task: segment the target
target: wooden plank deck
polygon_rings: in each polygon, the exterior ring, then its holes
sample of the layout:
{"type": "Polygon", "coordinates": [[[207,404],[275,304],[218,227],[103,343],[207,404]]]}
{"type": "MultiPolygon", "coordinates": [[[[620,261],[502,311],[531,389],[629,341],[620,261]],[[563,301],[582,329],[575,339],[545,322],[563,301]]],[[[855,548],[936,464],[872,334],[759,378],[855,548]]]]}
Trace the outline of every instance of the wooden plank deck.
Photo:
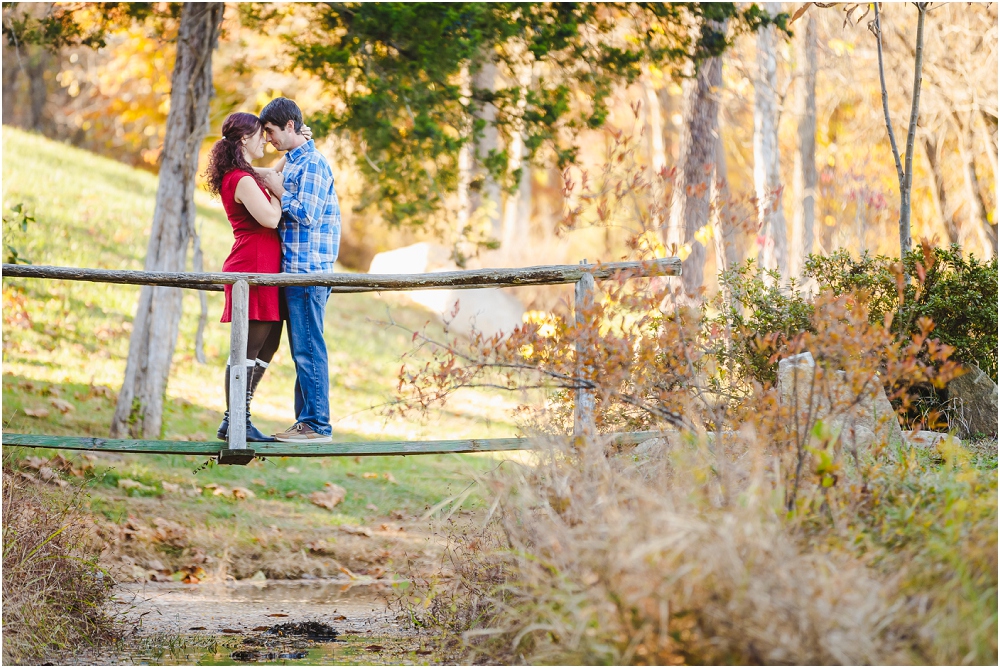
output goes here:
{"type": "MultiPolygon", "coordinates": [[[[327,444],[247,443],[258,457],[317,457],[409,455],[490,452],[536,449],[536,440],[528,438],[480,439],[411,441],[338,442],[327,444]]],[[[216,456],[227,445],[221,441],[187,441],[137,440],[3,433],[2,444],[7,447],[13,446],[64,449],[98,452],[216,456]]],[[[635,432],[609,436],[616,445],[633,445],[657,436],[659,432],[635,432]]]]}

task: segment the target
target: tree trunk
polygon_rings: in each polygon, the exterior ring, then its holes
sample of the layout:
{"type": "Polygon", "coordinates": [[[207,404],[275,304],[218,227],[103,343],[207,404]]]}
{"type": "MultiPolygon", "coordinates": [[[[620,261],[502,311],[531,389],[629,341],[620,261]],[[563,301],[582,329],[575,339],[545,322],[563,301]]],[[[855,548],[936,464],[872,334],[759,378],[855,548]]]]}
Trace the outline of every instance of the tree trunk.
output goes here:
{"type": "MultiPolygon", "coordinates": [[[[523,135],[524,127],[517,131],[513,132],[509,149],[509,159],[508,168],[512,173],[521,170],[516,191],[504,197],[501,243],[501,252],[505,262],[510,266],[518,266],[523,256],[521,252],[529,242],[532,188],[531,179],[531,166],[523,135]]],[[[533,83],[533,67],[526,48],[517,49],[524,60],[515,67],[516,83],[525,93],[533,83]]],[[[526,95],[522,95],[522,99],[526,102],[526,95]]]]}
{"type": "Polygon", "coordinates": [[[817,171],[816,166],[816,99],[817,43],[815,17],[809,13],[799,41],[796,84],[796,98],[798,122],[798,150],[795,155],[793,182],[794,206],[790,260],[790,275],[800,279],[806,257],[813,252],[816,202],[817,171]]]}
{"type": "MultiPolygon", "coordinates": [[[[191,3],[182,5],[168,118],[152,227],[144,268],[150,271],[185,271],[187,252],[195,220],[194,190],[200,146],[208,129],[209,102],[212,95],[212,58],[224,9],[224,3],[191,3]]],[[[163,402],[181,315],[182,291],[177,288],[143,286],[131,336],[125,375],[111,427],[111,437],[158,438],[162,427],[163,402]]]]}
{"type": "Polygon", "coordinates": [[[948,237],[948,244],[962,244],[960,226],[955,209],[949,202],[942,168],[940,161],[939,145],[936,138],[924,133],[922,140],[924,150],[933,184],[931,190],[932,198],[935,209],[948,237]]]}
{"type": "MultiPolygon", "coordinates": [[[[773,25],[759,30],[757,34],[757,55],[758,71],[754,86],[754,177],[756,194],[758,202],[758,222],[763,243],[760,253],[760,265],[768,269],[777,269],[783,282],[789,279],[787,231],[783,212],[778,137],[778,108],[776,96],[777,44],[776,29],[773,25]]],[[[764,3],[763,9],[771,15],[777,15],[780,11],[780,3],[764,3]]]]}
{"type": "Polygon", "coordinates": [[[658,174],[666,165],[666,151],[664,143],[664,122],[660,98],[652,80],[648,67],[642,78],[642,84],[645,97],[646,122],[648,134],[650,165],[654,174],[658,174]]]}
{"type": "Polygon", "coordinates": [[[970,230],[974,230],[982,246],[984,257],[988,259],[997,254],[997,228],[989,223],[989,211],[979,189],[975,170],[974,155],[972,147],[973,128],[971,116],[967,124],[956,111],[953,116],[958,137],[958,144],[966,193],[966,197],[969,207],[970,230]]]}
{"type": "MultiPolygon", "coordinates": [[[[485,122],[482,136],[475,141],[475,166],[473,179],[478,187],[472,190],[470,199],[472,214],[483,222],[485,229],[492,240],[499,242],[503,238],[502,221],[502,195],[500,186],[483,163],[489,158],[491,152],[499,150],[499,134],[495,124],[497,109],[492,103],[486,103],[477,111],[476,118],[485,122]]],[[[492,91],[496,91],[497,65],[487,57],[473,77],[473,84],[476,89],[492,91]]]]}
{"type": "Polygon", "coordinates": [[[27,60],[26,74],[28,79],[29,89],[29,106],[30,114],[27,127],[36,132],[42,133],[46,128],[45,108],[48,98],[48,85],[45,76],[52,60],[52,55],[48,49],[40,46],[30,48],[31,53],[27,60]]]}
{"type": "Polygon", "coordinates": [[[688,294],[694,295],[703,286],[706,248],[696,235],[702,228],[710,225],[710,197],[717,153],[719,94],[722,84],[722,61],[719,56],[702,61],[695,77],[684,82],[685,95],[684,112],[685,122],[681,132],[678,171],[670,206],[669,222],[665,229],[664,241],[667,248],[677,246],[683,261],[683,287],[688,294]]]}
{"type": "Polygon", "coordinates": [[[716,158],[712,190],[712,210],[713,236],[715,240],[717,271],[721,272],[732,268],[742,261],[742,227],[734,223],[729,205],[730,192],[728,186],[728,172],[723,141],[719,132],[716,141],[716,158]]]}
{"type": "Polygon", "coordinates": [[[649,229],[662,230],[669,208],[665,193],[664,180],[661,174],[666,166],[666,153],[664,143],[664,129],[661,102],[653,82],[651,73],[647,67],[641,80],[645,100],[643,105],[650,172],[651,190],[649,209],[649,229]]]}
{"type": "Polygon", "coordinates": [[[16,99],[17,91],[16,87],[22,70],[21,53],[9,44],[5,39],[2,46],[2,119],[4,124],[13,124],[15,120],[16,99]]]}

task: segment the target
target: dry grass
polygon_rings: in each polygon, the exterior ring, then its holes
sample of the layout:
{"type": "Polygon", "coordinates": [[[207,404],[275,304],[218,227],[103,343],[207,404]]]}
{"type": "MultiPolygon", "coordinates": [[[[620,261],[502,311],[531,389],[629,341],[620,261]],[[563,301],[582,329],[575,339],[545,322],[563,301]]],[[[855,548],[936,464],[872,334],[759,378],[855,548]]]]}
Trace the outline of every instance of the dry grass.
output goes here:
{"type": "Polygon", "coordinates": [[[894,663],[907,661],[906,642],[899,631],[891,584],[882,581],[859,560],[837,550],[804,549],[780,516],[781,498],[773,499],[761,450],[747,450],[737,463],[750,480],[737,502],[722,507],[705,478],[711,464],[707,447],[693,443],[637,464],[630,456],[607,458],[598,446],[581,454],[553,444],[538,467],[511,466],[495,483],[503,484],[495,517],[485,532],[455,542],[453,564],[459,575],[435,591],[424,591],[427,621],[465,629],[470,650],[495,662],[614,664],[747,663],[831,664],[894,663]]]}
{"type": "Polygon", "coordinates": [[[116,635],[116,621],[106,608],[113,585],[111,576],[97,565],[101,547],[76,513],[78,497],[68,501],[63,496],[58,504],[8,466],[5,459],[3,473],[3,577],[3,663],[21,664],[39,661],[50,651],[108,640],[116,635]]]}
{"type": "MultiPolygon", "coordinates": [[[[925,338],[906,346],[895,345],[886,329],[869,326],[865,312],[840,301],[825,304],[825,327],[797,342],[823,362],[806,381],[819,395],[805,402],[826,407],[805,416],[782,403],[779,389],[756,386],[732,410],[709,406],[714,432],[697,425],[620,454],[600,438],[550,440],[532,466],[510,462],[481,481],[489,512],[479,531],[452,532],[449,566],[435,579],[419,581],[406,600],[417,623],[461,633],[469,659],[486,663],[675,664],[883,664],[892,663],[989,664],[997,661],[997,479],[994,460],[946,438],[932,450],[918,450],[879,436],[866,447],[831,428],[882,383],[900,389],[932,377],[932,369],[918,362],[925,338]]],[[[698,415],[695,397],[708,394],[694,372],[684,377],[660,361],[692,359],[692,349],[679,326],[676,340],[661,335],[654,356],[620,355],[618,364],[631,375],[617,377],[607,361],[595,374],[599,398],[631,381],[638,397],[664,379],[679,378],[676,393],[658,396],[683,416],[698,415]]]]}

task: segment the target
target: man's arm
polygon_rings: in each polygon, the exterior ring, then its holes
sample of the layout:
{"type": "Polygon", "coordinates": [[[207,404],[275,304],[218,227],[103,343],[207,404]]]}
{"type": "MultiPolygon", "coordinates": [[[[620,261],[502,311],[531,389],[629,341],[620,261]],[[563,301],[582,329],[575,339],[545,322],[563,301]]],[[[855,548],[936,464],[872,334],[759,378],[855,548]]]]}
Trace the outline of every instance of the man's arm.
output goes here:
{"type": "Polygon", "coordinates": [[[286,157],[282,156],[278,162],[272,167],[262,167],[252,166],[255,172],[262,177],[266,176],[268,173],[277,172],[282,172],[286,163],[286,157]]]}
{"type": "Polygon", "coordinates": [[[268,188],[280,198],[283,212],[293,221],[299,225],[310,226],[317,222],[322,214],[326,201],[326,196],[332,188],[333,176],[328,166],[321,162],[309,162],[300,174],[297,196],[284,189],[283,180],[280,174],[275,173],[265,177],[268,188]]]}

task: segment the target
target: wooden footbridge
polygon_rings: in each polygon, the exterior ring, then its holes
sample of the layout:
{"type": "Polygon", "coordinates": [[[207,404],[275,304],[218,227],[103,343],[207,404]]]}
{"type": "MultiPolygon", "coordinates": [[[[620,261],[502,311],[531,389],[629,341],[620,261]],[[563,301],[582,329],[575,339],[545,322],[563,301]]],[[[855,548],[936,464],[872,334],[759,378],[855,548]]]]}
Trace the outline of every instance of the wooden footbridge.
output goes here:
{"type": "MultiPolygon", "coordinates": [[[[676,257],[650,261],[548,266],[510,269],[485,269],[409,275],[353,274],[279,274],[185,273],[86,269],[66,267],[2,264],[3,278],[19,278],[80,281],[157,286],[222,292],[224,284],[233,286],[229,441],[220,449],[219,442],[113,439],[3,433],[3,445],[95,451],[217,456],[219,464],[248,464],[254,457],[269,456],[307,457],[463,453],[531,449],[530,438],[411,441],[347,442],[324,444],[292,443],[253,443],[255,450],[248,447],[245,434],[246,350],[248,326],[249,286],[327,286],[335,293],[399,291],[429,289],[468,289],[576,283],[575,306],[578,324],[592,302],[596,280],[640,278],[655,276],[679,276],[682,262],[676,257]]],[[[574,434],[592,431],[594,400],[591,390],[578,389],[575,397],[574,434]]],[[[613,440],[621,445],[634,444],[653,436],[652,431],[613,435],[613,440]]]]}

